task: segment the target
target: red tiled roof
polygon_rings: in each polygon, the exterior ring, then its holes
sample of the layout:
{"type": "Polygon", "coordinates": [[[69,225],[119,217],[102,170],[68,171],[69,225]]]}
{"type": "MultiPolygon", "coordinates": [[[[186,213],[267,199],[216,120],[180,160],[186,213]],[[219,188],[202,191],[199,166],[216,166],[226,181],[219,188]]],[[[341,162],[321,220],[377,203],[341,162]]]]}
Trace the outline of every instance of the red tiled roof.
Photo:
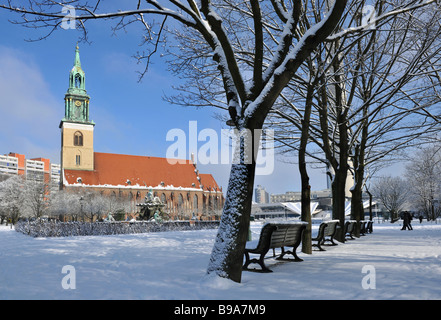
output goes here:
{"type": "Polygon", "coordinates": [[[217,183],[214,178],[211,174],[204,174],[200,173],[199,175],[201,179],[200,184],[202,184],[204,188],[204,190],[209,190],[213,191],[214,188],[217,188],[214,190],[220,191],[217,183]]]}
{"type": "Polygon", "coordinates": [[[77,184],[80,177],[83,185],[99,185],[128,186],[128,180],[131,186],[138,185],[142,187],[158,187],[163,182],[165,187],[199,188],[200,184],[204,184],[204,189],[209,186],[213,187],[217,185],[213,177],[209,174],[203,174],[201,178],[201,182],[198,181],[194,165],[187,159],[184,164],[177,163],[173,164],[168,163],[166,158],[102,153],[94,152],[94,171],[72,170],[64,170],[64,175],[65,179],[68,184],[77,184]]]}

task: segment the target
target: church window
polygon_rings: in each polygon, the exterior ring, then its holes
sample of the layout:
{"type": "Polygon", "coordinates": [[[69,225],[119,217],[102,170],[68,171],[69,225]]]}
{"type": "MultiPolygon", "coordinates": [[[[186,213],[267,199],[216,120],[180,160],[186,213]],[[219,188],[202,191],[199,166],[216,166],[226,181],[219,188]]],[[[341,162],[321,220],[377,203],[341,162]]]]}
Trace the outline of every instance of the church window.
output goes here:
{"type": "Polygon", "coordinates": [[[80,131],[76,131],[78,132],[75,132],[74,137],[74,146],[83,146],[83,135],[80,131]]]}
{"type": "Polygon", "coordinates": [[[198,196],[196,195],[194,195],[193,200],[193,209],[197,211],[198,209],[198,196]]]}
{"type": "Polygon", "coordinates": [[[75,79],[75,88],[80,88],[81,84],[81,78],[80,74],[76,74],[75,79]]]}
{"type": "Polygon", "coordinates": [[[81,165],[81,156],[80,155],[76,155],[76,164],[77,166],[81,165]]]}
{"type": "Polygon", "coordinates": [[[182,213],[184,208],[183,207],[184,203],[184,199],[182,195],[183,194],[179,194],[178,199],[178,203],[177,208],[179,213],[182,213]]]}

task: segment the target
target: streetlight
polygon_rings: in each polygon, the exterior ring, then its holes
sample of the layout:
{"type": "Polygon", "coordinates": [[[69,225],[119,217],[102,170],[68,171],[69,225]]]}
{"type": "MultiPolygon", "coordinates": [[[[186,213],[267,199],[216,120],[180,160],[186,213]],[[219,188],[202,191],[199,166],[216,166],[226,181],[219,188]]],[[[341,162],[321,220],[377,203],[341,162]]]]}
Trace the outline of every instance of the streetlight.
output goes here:
{"type": "Polygon", "coordinates": [[[83,203],[84,199],[83,196],[80,196],[80,200],[79,198],[80,204],[80,215],[84,222],[83,211],[83,203]]]}

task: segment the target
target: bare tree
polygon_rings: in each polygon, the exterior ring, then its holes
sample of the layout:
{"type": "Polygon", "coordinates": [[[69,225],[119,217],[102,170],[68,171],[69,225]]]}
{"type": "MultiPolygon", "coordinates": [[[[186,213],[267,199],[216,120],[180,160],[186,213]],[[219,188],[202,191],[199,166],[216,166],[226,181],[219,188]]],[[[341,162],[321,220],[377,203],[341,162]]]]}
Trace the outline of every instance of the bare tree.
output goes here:
{"type": "Polygon", "coordinates": [[[0,209],[3,213],[7,220],[13,224],[18,221],[19,218],[23,216],[24,210],[24,206],[23,202],[25,197],[24,183],[25,181],[23,176],[15,175],[1,182],[0,183],[0,209]]]}
{"type": "Polygon", "coordinates": [[[90,190],[86,190],[80,197],[81,201],[82,209],[83,214],[87,221],[93,221],[101,219],[108,210],[108,206],[107,204],[108,200],[107,197],[102,195],[98,192],[90,190]]]}
{"type": "Polygon", "coordinates": [[[364,12],[366,2],[358,1],[349,3],[349,11],[344,21],[350,21],[352,28],[340,26],[341,31],[329,38],[325,45],[318,47],[311,57],[312,61],[305,65],[302,78],[296,76],[291,95],[285,94],[283,104],[274,112],[286,121],[275,120],[280,128],[278,138],[283,145],[299,151],[299,162],[302,179],[302,192],[306,192],[308,187],[304,168],[305,139],[310,139],[320,150],[310,149],[309,158],[326,163],[332,183],[333,197],[333,217],[344,224],[344,202],[348,171],[353,175],[355,184],[351,189],[352,197],[352,217],[360,221],[363,213],[362,194],[368,166],[372,172],[373,167],[396,154],[401,150],[421,141],[415,140],[423,135],[429,135],[438,130],[438,124],[432,112],[440,101],[436,83],[427,80],[437,75],[441,50],[439,38],[441,29],[437,23],[440,13],[433,4],[431,14],[422,14],[428,8],[421,8],[420,2],[394,3],[376,2],[370,8],[375,15],[365,20],[364,12]],[[299,132],[296,138],[292,133],[295,129],[299,132]]]}
{"type": "Polygon", "coordinates": [[[26,206],[29,211],[31,217],[38,219],[42,217],[48,211],[50,204],[50,196],[49,184],[42,181],[38,181],[28,180],[23,184],[24,192],[24,198],[23,205],[26,206]]]}
{"type": "Polygon", "coordinates": [[[53,195],[51,202],[50,212],[53,215],[59,216],[60,218],[69,220],[76,221],[82,216],[81,211],[81,195],[77,192],[70,192],[63,190],[53,195]]]}
{"type": "Polygon", "coordinates": [[[383,205],[389,212],[391,216],[391,222],[395,222],[399,219],[398,214],[404,207],[408,198],[409,193],[409,189],[406,180],[399,177],[384,176],[378,179],[375,183],[372,188],[372,192],[374,196],[380,200],[383,205]]]}
{"type": "Polygon", "coordinates": [[[406,169],[406,175],[408,184],[410,188],[410,197],[415,200],[413,202],[415,209],[424,213],[428,220],[435,220],[441,213],[440,201],[441,197],[441,146],[438,144],[434,144],[417,151],[418,156],[412,157],[410,162],[406,169]]]}

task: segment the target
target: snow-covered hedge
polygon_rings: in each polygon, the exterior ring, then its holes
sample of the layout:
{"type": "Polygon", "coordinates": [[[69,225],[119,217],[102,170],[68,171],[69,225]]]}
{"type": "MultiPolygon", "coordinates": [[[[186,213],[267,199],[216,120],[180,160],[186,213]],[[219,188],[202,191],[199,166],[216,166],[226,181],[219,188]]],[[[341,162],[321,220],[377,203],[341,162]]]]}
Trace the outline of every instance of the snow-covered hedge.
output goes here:
{"type": "Polygon", "coordinates": [[[56,237],[79,236],[102,235],[128,234],[179,230],[190,230],[213,229],[219,227],[219,221],[171,221],[160,223],[147,221],[131,222],[73,222],[43,221],[20,221],[15,224],[15,231],[34,237],[56,237]]]}

